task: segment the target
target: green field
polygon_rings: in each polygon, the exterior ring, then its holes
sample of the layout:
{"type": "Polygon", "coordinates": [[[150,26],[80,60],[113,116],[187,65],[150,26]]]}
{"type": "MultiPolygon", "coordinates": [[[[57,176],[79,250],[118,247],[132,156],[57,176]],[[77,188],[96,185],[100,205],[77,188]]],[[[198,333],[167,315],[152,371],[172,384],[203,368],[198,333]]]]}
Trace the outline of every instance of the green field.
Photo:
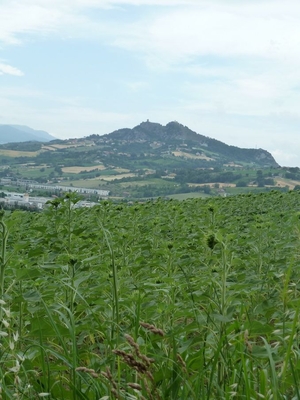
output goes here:
{"type": "Polygon", "coordinates": [[[197,192],[193,193],[193,192],[191,193],[187,193],[175,194],[167,196],[166,197],[166,198],[180,200],[185,200],[193,198],[206,198],[211,196],[205,194],[202,192],[197,192]]]}
{"type": "Polygon", "coordinates": [[[168,185],[169,186],[173,186],[177,184],[172,181],[170,183],[169,181],[158,178],[149,178],[144,180],[140,180],[134,181],[134,180],[127,182],[120,182],[119,185],[124,188],[134,186],[143,186],[150,185],[159,186],[164,185],[164,186],[168,185]]]}
{"type": "Polygon", "coordinates": [[[163,400],[266,399],[300,399],[300,344],[299,339],[300,319],[300,191],[282,193],[273,191],[269,193],[250,194],[221,198],[155,201],[127,204],[104,201],[91,209],[75,208],[77,198],[69,193],[65,199],[55,199],[45,211],[38,213],[19,211],[0,213],[0,316],[1,320],[0,375],[0,395],[2,399],[32,399],[45,398],[53,400],[70,399],[74,400],[143,399],[163,400]]]}

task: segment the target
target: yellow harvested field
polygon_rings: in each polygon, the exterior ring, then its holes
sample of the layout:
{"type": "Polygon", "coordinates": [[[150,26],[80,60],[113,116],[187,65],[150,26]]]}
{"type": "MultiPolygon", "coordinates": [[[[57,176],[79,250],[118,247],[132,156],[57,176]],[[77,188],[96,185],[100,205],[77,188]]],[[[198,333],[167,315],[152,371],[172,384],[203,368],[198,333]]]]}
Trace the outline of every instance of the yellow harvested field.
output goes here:
{"type": "Polygon", "coordinates": [[[276,182],[276,186],[283,187],[288,186],[290,190],[291,189],[295,189],[293,188],[297,185],[300,185],[300,181],[295,180],[291,180],[282,178],[274,178],[275,182],[276,182]]]}
{"type": "Polygon", "coordinates": [[[21,151],[11,150],[0,150],[0,155],[2,155],[10,157],[33,157],[37,156],[38,152],[21,151]]]}
{"type": "Polygon", "coordinates": [[[111,181],[116,179],[120,179],[129,177],[133,177],[137,176],[136,174],[132,173],[124,173],[126,174],[113,175],[109,175],[105,176],[103,175],[97,179],[101,179],[107,181],[111,181]]]}
{"type": "Polygon", "coordinates": [[[58,149],[65,149],[75,147],[79,147],[84,145],[85,146],[91,146],[91,143],[87,143],[81,144],[83,143],[78,144],[74,143],[75,144],[50,144],[44,145],[42,146],[42,150],[50,150],[54,151],[58,149]]]}
{"type": "Polygon", "coordinates": [[[203,159],[209,161],[214,159],[208,157],[204,155],[198,155],[190,153],[179,151],[175,151],[171,153],[178,157],[184,157],[192,159],[203,159]]]}
{"type": "Polygon", "coordinates": [[[66,145],[58,144],[54,144],[50,146],[53,147],[57,149],[63,149],[73,147],[77,147],[77,145],[66,145]]]}
{"type": "Polygon", "coordinates": [[[105,170],[106,168],[105,166],[101,165],[97,165],[93,166],[85,167],[81,166],[63,167],[62,170],[65,173],[71,173],[78,174],[84,171],[91,172],[89,171],[96,170],[105,170]]]}
{"type": "Polygon", "coordinates": [[[80,145],[76,144],[65,144],[67,145],[59,144],[53,144],[51,145],[47,145],[42,147],[43,149],[47,148],[49,149],[50,147],[50,150],[55,149],[64,149],[73,147],[77,147],[80,145]]]}

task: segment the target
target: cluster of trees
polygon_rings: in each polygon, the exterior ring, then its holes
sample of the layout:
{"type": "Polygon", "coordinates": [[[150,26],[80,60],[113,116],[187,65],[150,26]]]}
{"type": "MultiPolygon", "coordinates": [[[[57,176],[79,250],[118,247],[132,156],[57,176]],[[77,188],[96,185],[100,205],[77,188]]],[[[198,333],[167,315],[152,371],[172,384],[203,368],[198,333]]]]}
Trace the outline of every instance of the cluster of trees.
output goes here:
{"type": "Polygon", "coordinates": [[[230,171],[222,171],[216,168],[214,170],[210,170],[188,169],[181,169],[175,170],[176,176],[175,181],[182,183],[186,182],[193,183],[209,183],[213,182],[230,183],[234,182],[242,177],[241,173],[237,173],[230,171]]]}
{"type": "Polygon", "coordinates": [[[217,167],[211,170],[205,169],[206,170],[194,169],[179,169],[175,170],[176,175],[175,180],[176,182],[185,183],[200,183],[198,184],[218,182],[223,183],[236,183],[236,187],[247,187],[251,183],[255,184],[259,187],[263,187],[267,185],[275,185],[274,179],[270,176],[269,172],[263,173],[263,170],[258,170],[255,177],[253,174],[244,174],[239,171],[225,171],[217,167]]]}
{"type": "Polygon", "coordinates": [[[255,183],[256,183],[258,187],[264,187],[266,185],[275,185],[274,179],[273,178],[268,176],[264,176],[262,170],[258,170],[256,175],[256,179],[255,183]]]}
{"type": "Polygon", "coordinates": [[[182,184],[173,186],[167,185],[152,185],[148,184],[150,185],[135,186],[132,192],[132,197],[137,198],[150,198],[154,197],[165,196],[175,194],[189,193],[198,192],[202,192],[207,194],[211,194],[211,188],[207,185],[200,187],[191,187],[186,184],[182,184]]]}
{"type": "Polygon", "coordinates": [[[25,151],[34,152],[40,150],[42,146],[42,143],[40,142],[26,141],[28,142],[15,142],[3,144],[2,143],[1,148],[6,150],[25,151]]]}
{"type": "Polygon", "coordinates": [[[285,178],[293,180],[300,180],[300,169],[297,167],[290,167],[292,168],[288,168],[288,169],[285,173],[285,178]]]}
{"type": "Polygon", "coordinates": [[[10,172],[10,169],[9,168],[5,168],[2,170],[0,170],[0,178],[6,177],[10,172]]]}

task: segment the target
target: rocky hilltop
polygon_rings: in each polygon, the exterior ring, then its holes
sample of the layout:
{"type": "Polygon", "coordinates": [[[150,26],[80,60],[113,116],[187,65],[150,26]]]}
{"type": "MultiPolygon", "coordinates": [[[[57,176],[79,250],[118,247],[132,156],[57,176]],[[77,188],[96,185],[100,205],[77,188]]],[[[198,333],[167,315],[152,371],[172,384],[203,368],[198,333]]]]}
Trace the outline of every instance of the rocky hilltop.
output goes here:
{"type": "MultiPolygon", "coordinates": [[[[277,167],[279,166],[272,155],[268,151],[261,149],[245,149],[228,145],[222,142],[197,133],[185,126],[175,121],[171,122],[164,126],[158,123],[153,123],[148,120],[131,129],[125,128],[117,130],[109,134],[101,136],[93,135],[94,139],[99,139],[103,140],[107,143],[113,142],[116,144],[122,145],[125,151],[126,143],[132,147],[132,144],[137,143],[143,144],[140,148],[147,150],[147,147],[160,149],[162,151],[179,150],[172,155],[178,155],[178,151],[192,155],[205,156],[206,160],[223,162],[224,163],[232,163],[239,162],[257,164],[260,166],[270,166],[277,167]]],[[[182,154],[183,157],[188,155],[182,154]]]]}

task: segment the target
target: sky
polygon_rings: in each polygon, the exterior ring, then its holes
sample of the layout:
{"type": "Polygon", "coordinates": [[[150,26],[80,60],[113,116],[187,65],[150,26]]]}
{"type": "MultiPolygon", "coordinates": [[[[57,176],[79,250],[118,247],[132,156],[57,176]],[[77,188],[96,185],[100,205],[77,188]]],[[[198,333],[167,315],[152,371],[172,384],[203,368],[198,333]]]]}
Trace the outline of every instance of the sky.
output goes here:
{"type": "Polygon", "coordinates": [[[262,148],[269,151],[281,166],[300,166],[300,0],[56,0],[0,0],[0,124],[19,124],[46,131],[60,139],[85,137],[94,134],[105,134],[121,128],[131,128],[148,119],[164,125],[175,120],[200,134],[243,148],[262,148]]]}

